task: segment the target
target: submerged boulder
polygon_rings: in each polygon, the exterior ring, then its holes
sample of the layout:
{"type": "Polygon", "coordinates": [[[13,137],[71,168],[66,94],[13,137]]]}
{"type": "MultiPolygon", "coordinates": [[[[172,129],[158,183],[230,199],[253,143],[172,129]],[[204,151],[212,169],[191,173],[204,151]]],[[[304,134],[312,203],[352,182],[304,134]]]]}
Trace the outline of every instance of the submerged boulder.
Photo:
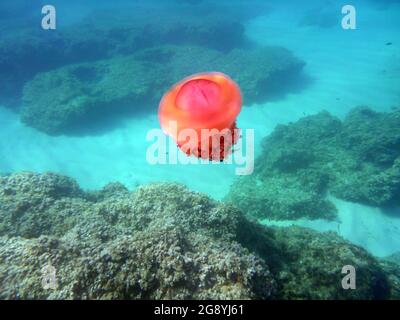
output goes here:
{"type": "Polygon", "coordinates": [[[66,134],[76,132],[106,121],[113,121],[125,115],[132,115],[142,112],[155,111],[163,93],[174,83],[191,74],[200,72],[217,70],[228,74],[240,84],[247,105],[264,98],[261,92],[283,74],[286,78],[297,77],[304,64],[292,56],[290,52],[282,48],[271,47],[255,49],[237,49],[225,54],[218,51],[196,46],[162,46],[140,51],[132,55],[87,63],[75,64],[39,74],[25,85],[23,99],[24,105],[21,111],[22,121],[26,124],[49,134],[66,134]]]}
{"type": "Polygon", "coordinates": [[[272,299],[369,299],[390,298],[395,284],[398,268],[383,270],[377,260],[362,249],[349,243],[332,233],[322,234],[303,228],[268,228],[250,221],[237,209],[229,205],[214,201],[199,193],[192,192],[180,185],[168,183],[143,186],[131,193],[119,184],[109,185],[99,192],[84,192],[69,178],[52,174],[21,173],[0,177],[0,298],[5,299],[272,299]],[[341,269],[345,263],[353,265],[357,268],[357,290],[342,290],[341,285],[341,269]],[[43,288],[44,272],[54,267],[56,289],[48,290],[43,288]],[[15,219],[12,203],[25,205],[15,219]]]}
{"type": "Polygon", "coordinates": [[[254,174],[249,177],[239,178],[232,186],[226,200],[234,203],[249,215],[261,219],[275,219],[279,220],[304,218],[315,219],[335,219],[335,207],[326,197],[328,192],[338,198],[374,206],[399,205],[400,193],[400,112],[379,113],[364,107],[353,109],[343,121],[325,112],[304,118],[292,124],[277,126],[273,133],[263,140],[263,152],[256,161],[254,174]]]}

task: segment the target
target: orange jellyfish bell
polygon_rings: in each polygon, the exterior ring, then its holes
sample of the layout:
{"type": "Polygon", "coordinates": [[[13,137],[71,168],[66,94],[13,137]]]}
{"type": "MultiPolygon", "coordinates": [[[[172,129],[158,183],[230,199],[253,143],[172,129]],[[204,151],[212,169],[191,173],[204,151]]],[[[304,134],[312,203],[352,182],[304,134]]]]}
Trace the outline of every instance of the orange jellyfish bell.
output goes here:
{"type": "Polygon", "coordinates": [[[227,75],[217,72],[210,73],[199,73],[186,78],[173,86],[163,97],[160,103],[158,115],[161,127],[165,133],[173,138],[181,150],[188,155],[193,155],[199,158],[222,161],[231,152],[231,148],[238,141],[239,131],[236,127],[236,119],[241,110],[242,104],[242,98],[239,86],[227,75]]]}

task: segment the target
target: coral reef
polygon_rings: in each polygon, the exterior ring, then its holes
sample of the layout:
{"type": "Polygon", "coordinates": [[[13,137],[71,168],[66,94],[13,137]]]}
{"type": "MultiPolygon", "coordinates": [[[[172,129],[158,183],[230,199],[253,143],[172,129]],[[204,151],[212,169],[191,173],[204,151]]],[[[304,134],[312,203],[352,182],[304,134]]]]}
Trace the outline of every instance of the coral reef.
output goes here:
{"type": "Polygon", "coordinates": [[[235,299],[375,299],[396,297],[399,269],[391,265],[384,270],[382,264],[362,249],[345,241],[332,233],[321,234],[304,228],[268,228],[250,221],[237,208],[214,201],[201,194],[190,191],[181,185],[165,183],[139,187],[136,191],[130,192],[121,184],[111,184],[96,192],[83,192],[71,178],[53,174],[17,173],[0,177],[0,297],[4,299],[235,299]],[[346,263],[357,267],[357,290],[344,290],[340,287],[341,269],[346,263]],[[56,272],[57,288],[44,290],[42,268],[48,265],[54,266],[56,272]]]}
{"type": "Polygon", "coordinates": [[[198,72],[219,70],[228,74],[238,82],[244,93],[245,102],[249,104],[263,98],[261,93],[283,73],[288,79],[299,74],[303,66],[302,62],[293,57],[290,52],[282,48],[271,47],[256,49],[236,49],[224,54],[219,51],[196,46],[161,46],[139,51],[132,55],[97,61],[71,65],[39,74],[25,85],[23,97],[24,106],[21,111],[22,122],[49,134],[58,134],[69,133],[105,120],[116,119],[120,116],[147,110],[155,110],[163,92],[172,84],[186,76],[198,72]]]}
{"type": "Polygon", "coordinates": [[[304,118],[292,124],[277,126],[273,133],[263,140],[263,152],[256,161],[254,174],[249,177],[240,178],[234,183],[226,200],[235,204],[249,215],[259,219],[297,219],[303,217],[313,219],[335,219],[335,206],[326,199],[327,192],[342,199],[374,206],[399,205],[400,195],[400,112],[379,113],[360,106],[349,113],[343,122],[326,112],[304,118]]]}

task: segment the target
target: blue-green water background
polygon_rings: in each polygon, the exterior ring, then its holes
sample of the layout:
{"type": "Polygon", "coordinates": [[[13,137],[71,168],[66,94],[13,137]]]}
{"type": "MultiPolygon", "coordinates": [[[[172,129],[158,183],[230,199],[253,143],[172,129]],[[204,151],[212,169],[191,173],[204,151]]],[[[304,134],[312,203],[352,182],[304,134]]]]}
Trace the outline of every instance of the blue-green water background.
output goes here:
{"type": "MultiPolygon", "coordinates": [[[[285,124],[324,109],[341,118],[351,109],[360,105],[366,105],[378,111],[389,111],[400,104],[400,1],[363,0],[350,2],[357,8],[357,30],[343,30],[340,23],[342,6],[349,3],[342,1],[218,1],[218,6],[241,6],[238,10],[249,17],[242,21],[247,39],[257,44],[282,46],[292,51],[294,55],[306,62],[304,73],[311,79],[307,87],[299,83],[299,88],[265,103],[245,107],[238,120],[238,127],[255,129],[256,155],[261,139],[272,131],[277,124],[285,124]],[[327,24],[303,25],[299,23],[309,13],[320,15],[327,24]],[[268,4],[268,10],[260,13],[254,11],[259,3],[268,4]]],[[[139,184],[157,181],[173,181],[185,184],[194,190],[206,193],[216,199],[222,199],[227,192],[234,178],[234,165],[197,166],[150,166],[146,160],[146,134],[149,129],[158,127],[157,115],[151,113],[145,116],[128,118],[116,128],[94,135],[52,137],[22,124],[14,110],[0,106],[0,172],[16,172],[26,170],[38,172],[52,171],[74,177],[84,189],[98,189],[112,181],[120,181],[132,190],[139,184]]],[[[379,209],[334,199],[339,211],[340,222],[310,221],[295,222],[321,230],[334,230],[355,243],[362,245],[377,256],[384,256],[400,250],[400,210],[395,208],[388,214],[379,209]]],[[[81,22],[91,13],[102,8],[119,9],[125,14],[130,13],[134,20],[137,6],[165,6],[164,15],[177,13],[174,1],[51,1],[57,9],[57,30],[44,32],[56,32],[81,22]]],[[[3,3],[0,14],[1,36],[19,36],[18,28],[25,27],[40,28],[42,1],[10,1],[9,11],[3,3]]],[[[215,2],[203,0],[199,5],[194,1],[179,1],[183,6],[213,6],[215,2]]],[[[223,17],[225,13],[223,9],[218,13],[223,17]]],[[[290,224],[294,222],[288,221],[277,224],[290,224]]],[[[119,20],[116,13],[114,22],[119,20]]]]}

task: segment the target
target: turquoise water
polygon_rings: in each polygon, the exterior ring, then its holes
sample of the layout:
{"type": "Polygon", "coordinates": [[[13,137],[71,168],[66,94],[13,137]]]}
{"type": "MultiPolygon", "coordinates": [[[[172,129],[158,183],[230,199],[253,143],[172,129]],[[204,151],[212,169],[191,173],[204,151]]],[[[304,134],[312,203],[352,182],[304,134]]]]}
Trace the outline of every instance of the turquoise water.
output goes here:
{"type": "MultiPolygon", "coordinates": [[[[326,110],[342,120],[353,107],[367,106],[376,111],[389,112],[400,106],[400,3],[396,1],[352,1],[356,9],[357,25],[356,30],[344,30],[341,25],[341,8],[345,3],[341,1],[302,1],[218,1],[220,7],[238,8],[222,14],[224,10],[215,11],[217,16],[231,15],[237,18],[243,28],[243,36],[250,46],[278,46],[290,50],[294,56],[305,63],[301,76],[287,86],[284,75],[274,85],[270,96],[263,100],[249,103],[244,98],[244,107],[237,120],[238,127],[244,129],[254,129],[255,155],[261,154],[261,140],[272,132],[277,125],[295,122],[301,118],[326,110]]],[[[144,112],[130,114],[118,120],[118,124],[82,134],[72,134],[68,132],[52,135],[21,122],[20,111],[22,103],[16,92],[17,103],[10,106],[5,98],[0,107],[0,173],[12,173],[24,171],[61,173],[75,179],[84,190],[97,190],[111,182],[122,182],[130,191],[151,182],[175,182],[184,184],[192,190],[204,193],[216,200],[223,200],[235,178],[235,164],[192,165],[150,165],[146,159],[146,151],[149,145],[145,135],[151,128],[159,128],[157,113],[157,102],[151,106],[137,102],[133,108],[144,109],[144,112]]],[[[22,37],[27,36],[25,43],[29,43],[29,27],[48,37],[49,33],[60,34],[87,22],[92,28],[96,21],[104,23],[101,19],[88,19],[90,15],[104,8],[108,11],[118,9],[110,20],[110,25],[125,24],[123,16],[128,13],[134,20],[139,9],[165,6],[170,9],[162,10],[165,18],[178,14],[190,16],[193,11],[206,12],[213,9],[213,1],[203,1],[198,4],[182,1],[169,5],[162,1],[134,1],[127,4],[123,1],[110,4],[91,2],[82,5],[77,2],[64,2],[54,3],[57,10],[57,30],[40,30],[40,6],[25,7],[19,0],[11,10],[19,10],[21,18],[11,19],[9,13],[0,15],[3,35],[9,45],[15,32],[15,47],[21,45],[22,37]]],[[[377,257],[384,257],[400,250],[400,217],[399,198],[390,209],[348,201],[331,196],[338,210],[338,221],[300,219],[299,221],[264,219],[263,223],[270,225],[302,225],[321,231],[333,230],[351,242],[361,246],[377,257]]],[[[48,56],[50,66],[40,66],[27,77],[21,76],[22,81],[31,81],[36,74],[89,60],[85,58],[74,57],[74,61],[52,63],[51,52],[41,52],[48,56]]],[[[7,74],[8,59],[0,66],[1,75],[7,74]]],[[[106,58],[122,55],[111,50],[106,58]]],[[[116,36],[113,41],[124,41],[125,34],[120,37],[116,36]]],[[[89,58],[90,63],[104,58],[89,58]]],[[[0,10],[4,10],[7,4],[1,4],[0,10]]],[[[20,60],[25,63],[28,67],[31,62],[20,60]]],[[[83,57],[86,49],[81,50],[83,57]]],[[[83,129],[88,124],[82,123],[83,129]]]]}

